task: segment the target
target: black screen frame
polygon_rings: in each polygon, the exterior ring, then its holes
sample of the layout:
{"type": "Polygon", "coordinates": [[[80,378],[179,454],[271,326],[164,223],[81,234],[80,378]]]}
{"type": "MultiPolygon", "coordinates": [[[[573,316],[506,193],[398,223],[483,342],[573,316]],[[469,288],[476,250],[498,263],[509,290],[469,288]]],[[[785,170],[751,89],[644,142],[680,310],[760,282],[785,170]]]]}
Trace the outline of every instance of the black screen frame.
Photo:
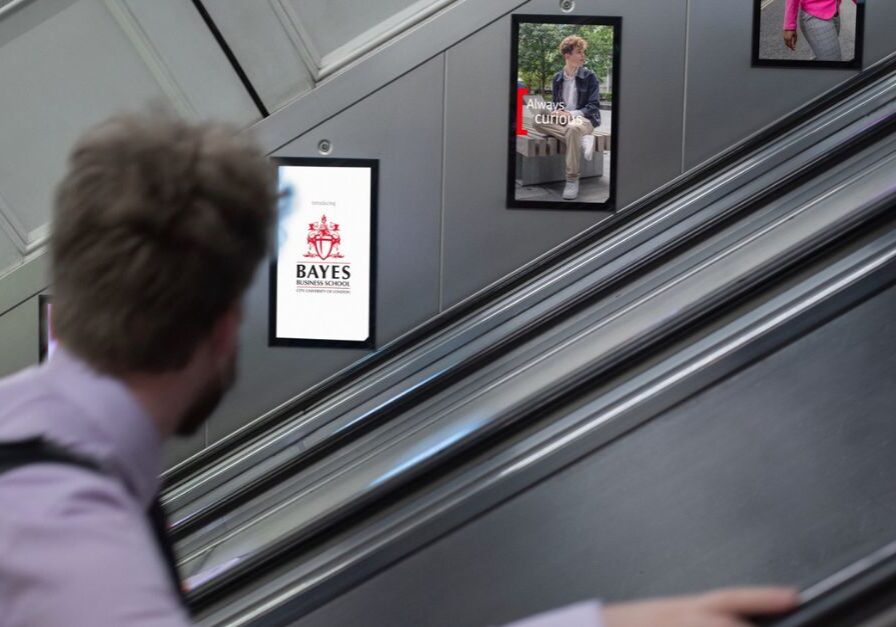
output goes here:
{"type": "Polygon", "coordinates": [[[508,82],[509,98],[508,109],[509,113],[506,186],[506,207],[510,209],[534,209],[615,212],[618,180],[618,132],[621,107],[621,62],[622,24],[623,20],[621,16],[586,16],[527,14],[513,14],[511,23],[510,73],[508,82]],[[516,195],[516,153],[517,105],[516,87],[518,74],[519,34],[520,25],[525,23],[535,23],[607,26],[612,26],[614,30],[613,44],[612,93],[612,115],[610,145],[610,157],[609,196],[605,202],[517,200],[516,195]]]}
{"type": "Polygon", "coordinates": [[[371,172],[370,199],[370,278],[368,308],[369,313],[368,322],[369,336],[363,340],[342,340],[291,338],[285,338],[276,336],[277,312],[277,285],[279,249],[277,237],[275,239],[269,266],[269,285],[268,346],[273,347],[357,348],[374,349],[376,345],[376,294],[378,249],[377,245],[378,217],[379,159],[308,157],[271,157],[272,162],[278,167],[283,166],[321,167],[332,168],[369,168],[371,172]]]}
{"type": "Polygon", "coordinates": [[[854,58],[848,61],[824,61],[773,59],[763,59],[759,57],[759,51],[761,39],[761,22],[762,0],[753,0],[753,28],[751,54],[751,67],[758,67],[797,68],[808,69],[863,69],[865,21],[865,0],[857,0],[856,5],[856,16],[854,58]]]}

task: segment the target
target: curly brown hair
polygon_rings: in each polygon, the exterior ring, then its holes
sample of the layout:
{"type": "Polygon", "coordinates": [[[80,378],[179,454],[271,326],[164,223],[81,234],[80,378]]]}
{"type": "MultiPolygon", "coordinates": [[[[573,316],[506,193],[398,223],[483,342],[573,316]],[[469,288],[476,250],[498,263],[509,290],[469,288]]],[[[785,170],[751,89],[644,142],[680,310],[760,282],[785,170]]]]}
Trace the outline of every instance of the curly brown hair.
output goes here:
{"type": "Polygon", "coordinates": [[[569,35],[562,40],[559,46],[559,50],[563,55],[570,54],[575,50],[578,50],[584,52],[588,46],[588,42],[583,38],[577,35],[569,35]]]}

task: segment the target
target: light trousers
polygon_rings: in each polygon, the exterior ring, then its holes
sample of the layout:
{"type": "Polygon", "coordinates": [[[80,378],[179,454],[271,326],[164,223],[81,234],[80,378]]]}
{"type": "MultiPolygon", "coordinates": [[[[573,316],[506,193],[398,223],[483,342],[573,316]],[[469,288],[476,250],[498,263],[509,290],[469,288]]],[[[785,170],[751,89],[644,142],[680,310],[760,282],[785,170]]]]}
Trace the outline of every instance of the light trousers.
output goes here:
{"type": "Polygon", "coordinates": [[[582,148],[581,141],[584,136],[593,133],[594,128],[591,122],[585,117],[577,117],[565,124],[550,122],[534,122],[534,129],[542,134],[549,135],[558,139],[565,144],[565,155],[566,177],[568,181],[578,180],[581,170],[582,148]]]}

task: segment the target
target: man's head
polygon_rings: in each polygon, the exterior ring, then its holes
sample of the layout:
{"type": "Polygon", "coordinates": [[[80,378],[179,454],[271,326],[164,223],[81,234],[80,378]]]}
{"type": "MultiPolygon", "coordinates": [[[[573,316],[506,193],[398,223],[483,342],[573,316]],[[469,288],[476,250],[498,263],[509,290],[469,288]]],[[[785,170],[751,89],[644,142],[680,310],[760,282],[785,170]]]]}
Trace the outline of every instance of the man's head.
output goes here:
{"type": "Polygon", "coordinates": [[[118,377],[172,373],[189,367],[202,382],[191,402],[208,413],[233,380],[240,300],[267,248],[276,204],[276,182],[273,168],[258,147],[229,126],[211,123],[195,125],[159,114],[118,116],[92,129],[80,139],[70,155],[68,171],[57,190],[51,246],[54,300],[53,313],[54,332],[61,343],[100,371],[118,377]],[[201,366],[192,366],[201,350],[201,366]]]}
{"type": "Polygon", "coordinates": [[[585,59],[585,54],[588,44],[586,40],[579,36],[575,35],[571,35],[564,38],[559,45],[559,49],[564,58],[565,64],[577,67],[584,65],[585,59]]]}

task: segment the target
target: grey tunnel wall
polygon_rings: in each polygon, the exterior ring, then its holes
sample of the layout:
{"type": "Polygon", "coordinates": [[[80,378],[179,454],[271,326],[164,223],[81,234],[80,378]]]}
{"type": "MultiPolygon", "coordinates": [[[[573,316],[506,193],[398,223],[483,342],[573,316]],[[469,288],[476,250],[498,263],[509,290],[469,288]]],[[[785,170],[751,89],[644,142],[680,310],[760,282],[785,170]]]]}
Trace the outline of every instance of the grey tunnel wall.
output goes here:
{"type": "MultiPolygon", "coordinates": [[[[358,66],[328,77],[320,86],[254,126],[254,131],[277,156],[318,156],[316,145],[323,137],[333,141],[333,156],[380,159],[380,176],[376,344],[386,343],[607,216],[596,212],[509,210],[504,207],[509,56],[511,13],[560,14],[557,0],[505,1],[499,3],[464,3],[464,10],[482,15],[477,31],[450,36],[451,14],[437,14],[415,32],[376,49],[358,66]],[[371,77],[385,76],[399,65],[408,69],[367,89],[371,77]]],[[[737,0],[577,0],[575,14],[623,16],[620,84],[614,88],[619,104],[618,207],[625,206],[854,75],[856,71],[751,68],[752,3],[737,0]]],[[[240,381],[199,436],[170,447],[169,464],[186,457],[367,354],[356,349],[267,348],[268,272],[263,266],[246,296],[240,381]]],[[[37,360],[36,294],[47,288],[44,273],[29,267],[33,263],[0,280],[0,375],[37,360]]],[[[895,51],[896,3],[871,1],[866,10],[865,66],[895,51]]]]}

